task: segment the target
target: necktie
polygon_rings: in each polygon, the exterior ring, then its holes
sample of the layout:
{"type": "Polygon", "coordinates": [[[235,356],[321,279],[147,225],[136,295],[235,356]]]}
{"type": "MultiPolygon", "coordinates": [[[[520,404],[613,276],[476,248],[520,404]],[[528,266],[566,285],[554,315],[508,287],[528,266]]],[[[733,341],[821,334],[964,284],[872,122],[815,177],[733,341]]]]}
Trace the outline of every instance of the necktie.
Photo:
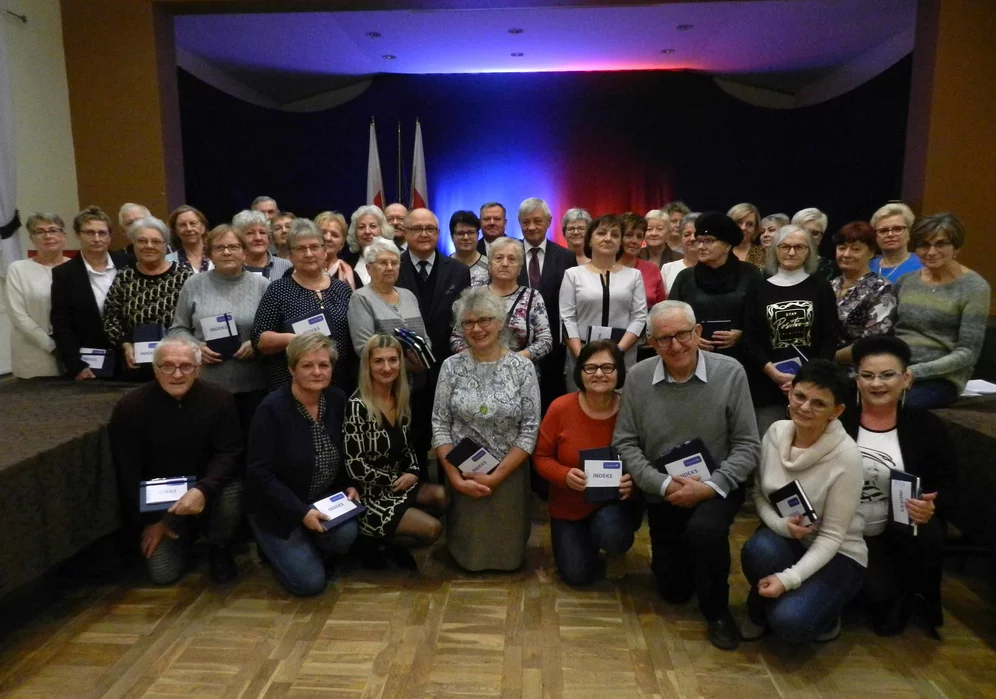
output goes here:
{"type": "Polygon", "coordinates": [[[540,249],[535,247],[530,250],[531,257],[528,266],[528,271],[530,287],[534,288],[538,288],[540,280],[540,271],[538,254],[540,249]]]}
{"type": "Polygon", "coordinates": [[[427,280],[429,275],[427,269],[428,262],[424,260],[418,262],[420,280],[424,282],[427,280]]]}

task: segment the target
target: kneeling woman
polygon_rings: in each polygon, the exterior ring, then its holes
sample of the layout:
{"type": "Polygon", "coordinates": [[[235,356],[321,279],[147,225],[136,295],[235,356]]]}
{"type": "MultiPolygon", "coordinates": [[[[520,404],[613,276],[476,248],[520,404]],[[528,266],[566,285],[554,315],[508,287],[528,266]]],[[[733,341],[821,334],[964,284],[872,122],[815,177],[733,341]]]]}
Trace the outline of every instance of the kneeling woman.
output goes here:
{"type": "Polygon", "coordinates": [[[745,544],[741,553],[743,571],[751,585],[747,603],[748,616],[741,631],[746,641],[760,636],[768,626],[780,637],[791,644],[831,640],[839,634],[841,609],[861,589],[867,563],[867,550],[862,534],[863,522],[858,510],[863,478],[861,453],[837,419],[842,414],[848,389],[847,374],[826,359],[814,359],[799,370],[788,393],[791,420],[775,422],[762,441],[762,458],[754,479],[753,497],[762,525],[745,544]],[[797,480],[815,512],[817,522],[811,525],[801,516],[782,517],[771,500],[772,493],[797,480]]]}
{"type": "Polygon", "coordinates": [[[431,545],[442,534],[442,525],[436,517],[446,509],[448,502],[444,487],[420,482],[418,461],[409,438],[410,421],[409,390],[402,348],[398,340],[386,335],[373,335],[366,343],[361,352],[359,387],[347,403],[344,434],[347,473],[358,484],[366,511],[359,519],[360,534],[379,541],[367,543],[367,563],[380,568],[383,564],[379,551],[380,541],[386,539],[397,546],[388,546],[388,553],[402,567],[415,569],[415,562],[405,547],[431,545]]]}
{"type": "Polygon", "coordinates": [[[329,518],[312,504],[337,492],[344,492],[350,500],[359,501],[357,490],[352,486],[343,463],[342,428],[346,398],[342,391],[330,385],[337,352],[330,338],[317,332],[294,336],[286,350],[292,382],[269,394],[258,407],[251,424],[247,465],[247,480],[249,521],[261,549],[273,566],[277,578],[290,593],[302,596],[315,595],[323,590],[337,555],[347,552],[357,536],[357,521],[351,518],[326,532],[321,522],[329,518]]]}
{"type": "MultiPolygon", "coordinates": [[[[609,555],[622,555],[631,548],[634,540],[632,516],[623,502],[612,501],[599,505],[585,502],[586,474],[581,463],[580,450],[610,447],[620,401],[616,389],[623,388],[626,372],[623,354],[613,341],[599,340],[585,345],[579,353],[574,378],[581,391],[558,397],[550,406],[541,424],[534,460],[536,469],[551,485],[548,506],[550,516],[553,553],[561,577],[570,585],[584,585],[595,581],[599,550],[609,555]]],[[[626,501],[632,493],[633,483],[629,473],[621,477],[619,500],[626,501]]]]}
{"type": "Polygon", "coordinates": [[[932,630],[943,624],[941,601],[942,551],[945,536],[944,521],[953,503],[955,479],[958,470],[956,450],[942,421],[930,412],[904,406],[904,397],[913,382],[908,367],[911,361],[911,351],[904,341],[892,336],[871,336],[857,340],[852,348],[860,400],[857,410],[848,409],[841,419],[846,430],[855,439],[864,458],[864,482],[860,510],[863,514],[865,539],[869,550],[868,577],[861,594],[872,613],[872,624],[877,634],[885,636],[897,635],[903,631],[911,615],[914,596],[922,595],[924,616],[932,630]],[[911,527],[890,521],[890,477],[892,471],[903,471],[921,478],[921,497],[906,500],[905,506],[911,521],[917,525],[916,535],[911,527]]]}

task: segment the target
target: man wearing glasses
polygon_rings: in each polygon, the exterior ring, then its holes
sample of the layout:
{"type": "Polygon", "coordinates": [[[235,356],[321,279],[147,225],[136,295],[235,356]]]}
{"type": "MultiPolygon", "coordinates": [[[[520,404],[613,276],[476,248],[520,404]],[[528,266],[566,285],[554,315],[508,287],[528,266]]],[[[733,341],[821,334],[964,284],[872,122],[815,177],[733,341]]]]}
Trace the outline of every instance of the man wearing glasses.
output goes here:
{"type": "Polygon", "coordinates": [[[613,439],[625,470],[646,496],[652,552],[652,568],[662,597],[670,604],[683,604],[696,593],[700,609],[708,623],[708,638],[716,647],[730,651],[739,644],[740,632],[730,612],[728,578],[730,570],[729,528],[744,499],[744,485],[758,464],[761,449],[745,372],[737,360],[717,353],[698,350],[701,329],[689,304],[668,300],[657,304],[648,316],[649,339],[658,356],[640,362],[628,373],[613,439]],[[692,439],[700,439],[715,467],[706,479],[671,476],[656,466],[672,460],[663,456],[692,439]]]}
{"type": "Polygon", "coordinates": [[[384,215],[387,223],[393,227],[394,231],[394,235],[393,240],[396,246],[402,251],[406,249],[406,243],[404,222],[408,212],[407,206],[400,203],[393,203],[384,208],[384,215]]]}
{"type": "Polygon", "coordinates": [[[210,541],[210,570],[213,581],[225,582],[234,578],[237,572],[230,548],[242,516],[241,498],[242,483],[234,478],[243,456],[243,444],[237,411],[232,395],[222,387],[198,379],[201,361],[200,347],[188,339],[168,338],[157,345],[154,356],[154,380],[123,396],[112,413],[109,429],[118,475],[125,531],[135,535],[151,581],[162,586],[172,584],[185,572],[190,547],[203,529],[210,541]]]}

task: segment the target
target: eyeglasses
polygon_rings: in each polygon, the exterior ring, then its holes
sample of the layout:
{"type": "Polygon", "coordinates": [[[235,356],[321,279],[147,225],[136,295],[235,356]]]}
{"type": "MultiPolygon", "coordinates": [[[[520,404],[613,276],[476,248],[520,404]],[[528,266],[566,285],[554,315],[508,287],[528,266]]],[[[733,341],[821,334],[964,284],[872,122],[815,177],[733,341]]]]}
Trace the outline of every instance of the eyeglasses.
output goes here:
{"type": "Polygon", "coordinates": [[[397,268],[400,266],[400,262],[396,260],[379,260],[372,263],[382,267],[386,269],[397,268]]]}
{"type": "Polygon", "coordinates": [[[901,373],[893,370],[889,370],[877,374],[870,372],[859,372],[858,376],[861,380],[869,383],[874,381],[877,379],[884,382],[888,382],[901,376],[901,373]]]}
{"type": "Polygon", "coordinates": [[[717,239],[713,237],[696,237],[692,242],[693,245],[700,246],[709,246],[717,242],[717,239]]]}
{"type": "Polygon", "coordinates": [[[36,237],[41,237],[47,235],[55,236],[60,235],[64,233],[63,229],[56,227],[49,228],[37,228],[29,234],[36,237]]]}
{"type": "Polygon", "coordinates": [[[935,249],[939,252],[943,252],[953,247],[953,243],[946,240],[942,240],[931,243],[926,241],[922,242],[916,246],[916,251],[919,253],[925,253],[929,251],[932,246],[935,249]]]}
{"type": "Polygon", "coordinates": [[[197,366],[189,363],[178,364],[168,363],[157,364],[157,367],[160,371],[168,375],[174,375],[178,369],[182,375],[190,375],[196,370],[197,366]]]}
{"type": "Polygon", "coordinates": [[[406,228],[406,232],[410,232],[416,235],[420,235],[424,233],[430,234],[430,235],[438,233],[439,230],[437,226],[414,226],[406,228]]]}
{"type": "Polygon", "coordinates": [[[461,326],[464,331],[469,331],[473,329],[475,325],[487,330],[488,326],[496,319],[493,317],[483,317],[476,319],[466,319],[461,322],[461,326]]]}
{"type": "Polygon", "coordinates": [[[291,251],[303,254],[309,252],[313,254],[317,254],[326,247],[323,245],[313,244],[315,245],[299,246],[295,246],[291,251]]]}
{"type": "Polygon", "coordinates": [[[461,231],[459,230],[452,233],[453,237],[477,237],[477,231],[469,230],[465,230],[461,231]]]}
{"type": "Polygon", "coordinates": [[[79,232],[79,236],[83,238],[92,239],[106,239],[110,238],[110,232],[105,230],[83,230],[79,232]]]}
{"type": "Polygon", "coordinates": [[[886,236],[899,236],[907,230],[907,226],[903,225],[898,225],[896,226],[879,228],[875,230],[876,235],[885,237],[886,236]]]}
{"type": "Polygon", "coordinates": [[[135,245],[141,247],[152,247],[156,248],[163,247],[165,243],[160,239],[155,239],[139,238],[135,240],[135,245]]]}
{"type": "Polygon", "coordinates": [[[672,335],[663,335],[650,338],[657,344],[665,347],[671,344],[672,340],[677,340],[681,344],[689,341],[693,335],[694,329],[690,329],[681,331],[672,335]]]}
{"type": "Polygon", "coordinates": [[[605,375],[612,375],[616,370],[616,365],[614,364],[604,363],[606,364],[584,364],[582,367],[582,371],[586,374],[593,375],[600,370],[605,375]]]}
{"type": "Polygon", "coordinates": [[[801,408],[808,403],[810,409],[816,412],[822,412],[827,410],[833,406],[818,398],[811,398],[801,391],[794,390],[789,393],[789,399],[796,407],[801,408]]]}
{"type": "Polygon", "coordinates": [[[211,250],[212,254],[220,254],[225,252],[236,253],[243,250],[243,246],[240,244],[233,244],[229,245],[212,245],[211,250]]]}
{"type": "Polygon", "coordinates": [[[779,244],[776,249],[783,254],[787,254],[790,252],[797,254],[801,254],[808,251],[808,246],[803,244],[793,245],[783,244],[779,244]]]}
{"type": "Polygon", "coordinates": [[[584,233],[587,227],[583,225],[581,226],[569,226],[565,228],[565,233],[584,233]]]}

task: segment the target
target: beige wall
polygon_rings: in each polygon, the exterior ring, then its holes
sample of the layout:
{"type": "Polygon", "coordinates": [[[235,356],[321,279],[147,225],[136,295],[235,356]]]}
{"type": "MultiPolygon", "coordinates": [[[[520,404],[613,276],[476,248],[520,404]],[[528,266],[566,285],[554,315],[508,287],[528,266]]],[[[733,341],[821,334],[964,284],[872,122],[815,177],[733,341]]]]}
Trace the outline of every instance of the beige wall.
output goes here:
{"type": "MultiPolygon", "coordinates": [[[[17,204],[23,221],[33,211],[53,212],[62,216],[68,227],[79,208],[76,163],[70,117],[70,105],[59,0],[19,0],[2,4],[28,16],[26,25],[6,14],[2,19],[2,30],[6,41],[11,81],[11,95],[13,104],[17,170],[17,204]]],[[[25,251],[31,246],[26,232],[22,227],[21,236],[25,251]]],[[[67,247],[77,247],[74,235],[67,236],[67,247]]]]}

